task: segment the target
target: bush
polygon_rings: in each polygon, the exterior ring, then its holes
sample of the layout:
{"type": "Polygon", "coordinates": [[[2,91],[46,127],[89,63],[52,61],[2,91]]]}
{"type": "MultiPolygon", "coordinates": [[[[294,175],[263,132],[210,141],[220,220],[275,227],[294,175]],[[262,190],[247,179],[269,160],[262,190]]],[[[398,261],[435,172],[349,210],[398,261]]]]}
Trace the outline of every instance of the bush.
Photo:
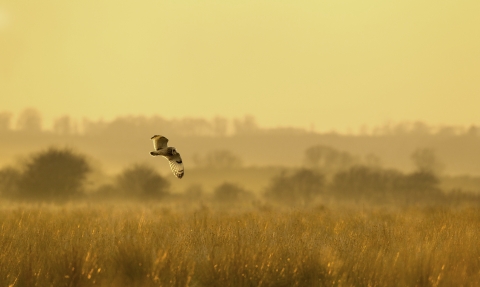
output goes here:
{"type": "Polygon", "coordinates": [[[441,198],[443,195],[438,188],[439,180],[434,174],[427,172],[416,172],[406,175],[398,171],[392,170],[388,170],[363,166],[355,166],[348,170],[336,173],[331,184],[331,189],[335,196],[358,199],[376,199],[382,201],[388,198],[402,199],[408,201],[431,198],[436,197],[441,198]]]}
{"type": "Polygon", "coordinates": [[[441,191],[439,187],[438,188],[440,181],[433,173],[424,171],[418,171],[413,173],[412,173],[405,176],[401,192],[402,194],[408,202],[412,202],[423,199],[432,199],[439,200],[443,199],[445,195],[441,191]]]}
{"type": "Polygon", "coordinates": [[[214,190],[214,200],[219,202],[226,203],[232,203],[244,201],[250,198],[251,198],[251,194],[247,191],[241,187],[235,184],[229,183],[224,183],[220,185],[214,190]]]}
{"type": "Polygon", "coordinates": [[[92,170],[84,155],[77,154],[69,149],[52,148],[34,155],[26,164],[23,171],[18,179],[18,194],[19,199],[50,201],[62,201],[77,197],[83,194],[83,189],[88,173],[92,170]]]}
{"type": "Polygon", "coordinates": [[[117,177],[117,185],[123,196],[128,198],[147,199],[161,199],[169,194],[169,187],[170,183],[159,174],[153,167],[142,164],[138,164],[126,169],[117,177]]]}
{"type": "Polygon", "coordinates": [[[332,189],[337,196],[363,198],[379,197],[384,196],[397,190],[403,185],[404,179],[404,175],[398,171],[392,170],[387,170],[362,166],[356,166],[347,170],[336,173],[332,181],[332,189]]]}
{"type": "Polygon", "coordinates": [[[288,176],[285,171],[272,179],[270,184],[265,193],[265,197],[270,200],[276,201],[281,203],[298,204],[308,205],[316,197],[324,192],[325,180],[324,176],[312,170],[306,169],[301,169],[288,176]]]}
{"type": "Polygon", "coordinates": [[[406,175],[404,183],[404,189],[411,190],[421,190],[425,191],[434,190],[438,189],[438,186],[440,182],[438,178],[432,173],[423,171],[419,171],[406,175]]]}

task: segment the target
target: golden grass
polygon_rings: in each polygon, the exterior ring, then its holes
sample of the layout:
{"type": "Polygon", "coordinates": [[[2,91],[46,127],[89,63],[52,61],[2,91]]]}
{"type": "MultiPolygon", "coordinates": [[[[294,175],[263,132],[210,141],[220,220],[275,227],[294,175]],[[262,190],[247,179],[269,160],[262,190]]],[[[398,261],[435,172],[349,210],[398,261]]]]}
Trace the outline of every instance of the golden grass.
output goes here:
{"type": "Polygon", "coordinates": [[[144,207],[132,205],[120,207],[81,206],[73,207],[23,207],[3,208],[0,212],[0,286],[480,286],[480,210],[473,208],[456,209],[442,208],[416,208],[391,210],[367,209],[346,211],[339,208],[280,211],[271,210],[225,211],[203,208],[195,210],[179,210],[162,207],[144,207]]]}

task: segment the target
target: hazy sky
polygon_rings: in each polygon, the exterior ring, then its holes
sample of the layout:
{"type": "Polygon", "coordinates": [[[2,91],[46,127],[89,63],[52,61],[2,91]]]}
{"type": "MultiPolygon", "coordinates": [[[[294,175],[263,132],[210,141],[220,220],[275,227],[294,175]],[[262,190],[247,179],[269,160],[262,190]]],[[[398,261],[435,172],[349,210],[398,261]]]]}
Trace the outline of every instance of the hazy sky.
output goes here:
{"type": "Polygon", "coordinates": [[[29,106],[39,109],[47,121],[62,115],[110,119],[118,115],[161,115],[168,118],[224,116],[230,118],[254,115],[261,126],[286,126],[309,127],[313,123],[318,130],[357,128],[364,124],[371,126],[392,122],[421,120],[431,124],[480,124],[480,0],[364,0],[284,1],[280,0],[128,1],[10,1],[0,0],[0,110],[18,113],[29,106]]]}

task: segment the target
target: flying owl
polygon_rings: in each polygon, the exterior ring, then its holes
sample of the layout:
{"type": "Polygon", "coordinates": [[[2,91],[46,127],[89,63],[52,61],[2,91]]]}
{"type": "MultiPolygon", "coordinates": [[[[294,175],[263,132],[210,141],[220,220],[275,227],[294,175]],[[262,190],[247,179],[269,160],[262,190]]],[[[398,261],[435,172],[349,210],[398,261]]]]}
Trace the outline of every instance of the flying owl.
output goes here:
{"type": "Polygon", "coordinates": [[[168,160],[171,169],[174,175],[178,178],[182,178],[184,174],[184,168],[182,160],[180,155],[174,147],[167,147],[168,140],[166,137],[159,135],[155,135],[151,137],[155,151],[149,152],[153,156],[162,156],[168,160]]]}

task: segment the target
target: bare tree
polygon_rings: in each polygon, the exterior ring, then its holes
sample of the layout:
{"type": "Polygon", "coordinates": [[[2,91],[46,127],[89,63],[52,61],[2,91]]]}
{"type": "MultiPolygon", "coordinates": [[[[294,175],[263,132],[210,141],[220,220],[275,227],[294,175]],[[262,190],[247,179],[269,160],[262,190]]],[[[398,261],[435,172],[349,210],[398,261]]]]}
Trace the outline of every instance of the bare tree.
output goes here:
{"type": "Polygon", "coordinates": [[[215,117],[212,122],[213,130],[214,134],[217,136],[224,136],[227,134],[228,130],[228,120],[222,117],[215,117]]]}
{"type": "Polygon", "coordinates": [[[234,130],[236,134],[249,134],[257,132],[259,128],[254,117],[250,115],[246,116],[245,116],[243,120],[239,119],[235,119],[234,122],[234,130]]]}
{"type": "Polygon", "coordinates": [[[359,163],[359,159],[350,154],[350,153],[339,151],[331,147],[323,145],[318,145],[308,148],[305,152],[305,162],[308,167],[321,170],[325,172],[335,172],[339,170],[343,170],[349,168],[354,165],[359,163]]]}
{"type": "Polygon", "coordinates": [[[54,121],[53,128],[54,132],[61,135],[65,135],[72,134],[73,128],[72,122],[69,116],[62,116],[54,121]]]}
{"type": "Polygon", "coordinates": [[[475,125],[471,125],[466,132],[466,135],[473,137],[476,137],[480,135],[480,128],[475,125]]]}
{"type": "Polygon", "coordinates": [[[42,120],[40,112],[37,110],[32,108],[28,108],[23,111],[19,116],[19,117],[17,121],[17,128],[20,130],[27,132],[40,132],[42,127],[42,120]]]}
{"type": "Polygon", "coordinates": [[[418,172],[424,173],[439,174],[444,168],[444,164],[440,161],[438,159],[436,155],[434,150],[430,148],[419,148],[412,153],[411,158],[415,165],[418,172]]]}
{"type": "Polygon", "coordinates": [[[198,167],[207,168],[221,168],[225,169],[238,168],[242,166],[242,162],[241,158],[236,155],[232,152],[228,150],[215,150],[208,153],[203,157],[198,155],[194,155],[193,160],[194,164],[198,167]]]}

